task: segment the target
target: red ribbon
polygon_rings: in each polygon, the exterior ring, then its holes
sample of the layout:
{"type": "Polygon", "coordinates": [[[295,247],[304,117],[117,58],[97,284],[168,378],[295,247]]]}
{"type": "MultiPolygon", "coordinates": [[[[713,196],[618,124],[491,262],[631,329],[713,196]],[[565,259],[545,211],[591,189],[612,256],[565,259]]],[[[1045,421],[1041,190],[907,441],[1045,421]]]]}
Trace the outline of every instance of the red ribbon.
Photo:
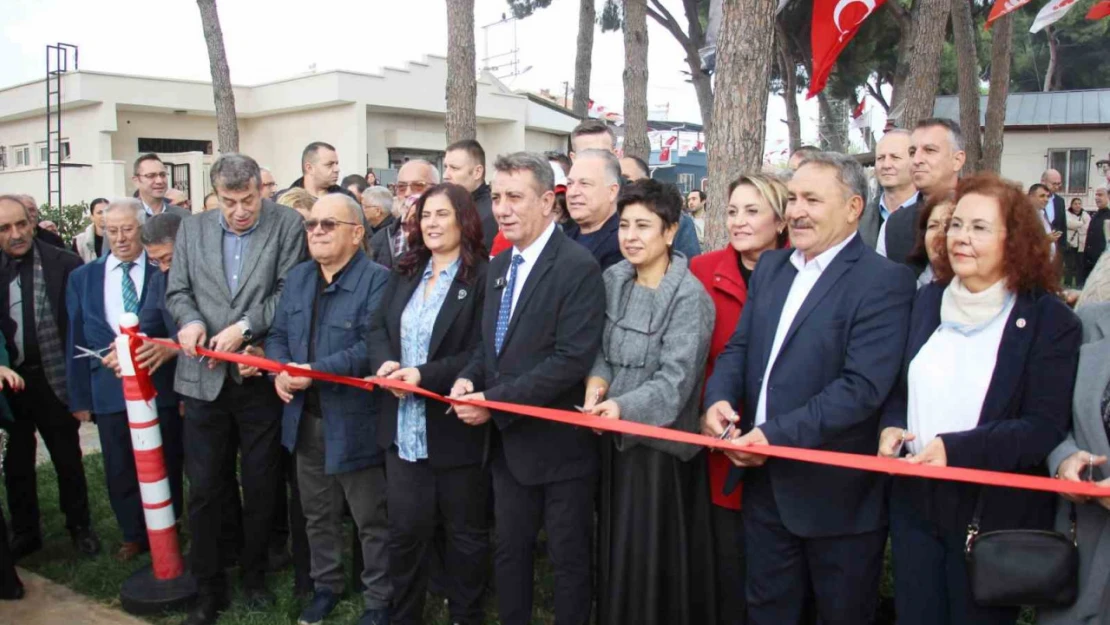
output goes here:
{"type": "MultiPolygon", "coordinates": [[[[208,358],[257,368],[272,373],[281,373],[370,390],[377,386],[404,391],[451,405],[465,404],[519,415],[545,419],[575,426],[701,446],[724,451],[735,451],[739,448],[731,442],[703,435],[627,421],[604,419],[593,415],[541,407],[492,401],[463,401],[442,396],[424,389],[395,380],[374,377],[369,380],[338,375],[285,365],[269,359],[237,353],[217,352],[199,346],[196,353],[208,358]]],[[[911,464],[897,459],[829,451],[769,445],[743,447],[744,452],[765,456],[894,475],[954,481],[999,487],[1015,488],[1094,497],[1110,497],[1110,489],[1090,482],[1076,482],[1029,475],[974,469],[911,464]]],[[[132,337],[177,349],[179,345],[169,340],[152,338],[129,333],[132,337]]]]}

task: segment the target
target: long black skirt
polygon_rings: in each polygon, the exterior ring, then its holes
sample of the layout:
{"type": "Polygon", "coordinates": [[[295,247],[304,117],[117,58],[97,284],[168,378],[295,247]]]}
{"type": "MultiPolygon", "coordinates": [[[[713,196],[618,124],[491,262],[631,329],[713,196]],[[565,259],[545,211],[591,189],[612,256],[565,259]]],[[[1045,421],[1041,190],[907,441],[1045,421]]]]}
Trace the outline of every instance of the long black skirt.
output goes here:
{"type": "Polygon", "coordinates": [[[702,625],[716,622],[716,586],[708,478],[704,452],[686,463],[666,453],[641,445],[622,452],[616,449],[608,435],[602,447],[602,476],[600,496],[598,568],[598,625],[702,625]]]}

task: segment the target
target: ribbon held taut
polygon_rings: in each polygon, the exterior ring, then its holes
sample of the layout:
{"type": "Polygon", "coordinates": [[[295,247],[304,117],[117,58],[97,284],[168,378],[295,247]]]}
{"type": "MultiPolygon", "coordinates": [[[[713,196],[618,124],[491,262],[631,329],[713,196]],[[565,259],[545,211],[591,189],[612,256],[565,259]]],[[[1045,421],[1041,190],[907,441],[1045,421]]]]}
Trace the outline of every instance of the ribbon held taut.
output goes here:
{"type": "MultiPolygon", "coordinates": [[[[738,449],[734,443],[703,435],[627,421],[604,419],[593,415],[534,406],[491,401],[462,401],[437,394],[399,381],[376,377],[369,380],[332,374],[286,365],[261,357],[235,353],[213,351],[199,346],[196,351],[201,356],[220,361],[248,366],[276,374],[281,373],[370,390],[377,386],[408,392],[451,405],[464,404],[587,428],[700,446],[725,451],[734,451],[738,449]]],[[[1110,488],[1100,487],[1093,483],[1058,480],[1046,477],[965,468],[917,465],[889,458],[820,450],[768,445],[744,447],[745,452],[772,457],[886,474],[963,482],[990,486],[1042,491],[1091,497],[1110,497],[1110,488]]],[[[129,336],[180,350],[179,344],[168,340],[146,337],[131,331],[129,336]]]]}

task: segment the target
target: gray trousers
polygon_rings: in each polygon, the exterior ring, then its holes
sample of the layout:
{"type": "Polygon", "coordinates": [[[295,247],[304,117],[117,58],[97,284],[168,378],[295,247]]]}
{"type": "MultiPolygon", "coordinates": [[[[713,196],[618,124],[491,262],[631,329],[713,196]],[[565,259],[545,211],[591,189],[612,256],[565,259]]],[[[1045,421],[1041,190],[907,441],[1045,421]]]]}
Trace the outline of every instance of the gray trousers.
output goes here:
{"type": "Polygon", "coordinates": [[[296,447],[297,459],[297,475],[311,558],[311,576],[317,589],[327,588],[338,594],[344,591],[344,577],[342,563],[344,501],[348,505],[355,521],[363,556],[364,568],[360,577],[366,589],[363,593],[366,609],[388,608],[392,597],[392,588],[388,572],[388,529],[385,469],[381,465],[334,475],[325,474],[324,420],[306,414],[301,417],[296,447]]]}

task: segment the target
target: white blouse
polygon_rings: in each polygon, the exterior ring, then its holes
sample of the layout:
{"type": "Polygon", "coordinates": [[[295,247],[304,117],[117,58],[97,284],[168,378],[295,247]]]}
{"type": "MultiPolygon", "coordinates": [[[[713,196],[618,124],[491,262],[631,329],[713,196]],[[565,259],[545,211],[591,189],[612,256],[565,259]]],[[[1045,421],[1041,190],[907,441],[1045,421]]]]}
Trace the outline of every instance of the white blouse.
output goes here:
{"type": "Polygon", "coordinates": [[[918,454],[939,434],[966,431],[977,427],[985,397],[992,379],[1002,335],[1014,307],[1014,297],[1010,299],[999,314],[978,332],[968,335],[943,325],[932,335],[911,362],[908,373],[908,390],[907,419],[908,429],[916,439],[907,443],[909,453],[918,454]]]}

